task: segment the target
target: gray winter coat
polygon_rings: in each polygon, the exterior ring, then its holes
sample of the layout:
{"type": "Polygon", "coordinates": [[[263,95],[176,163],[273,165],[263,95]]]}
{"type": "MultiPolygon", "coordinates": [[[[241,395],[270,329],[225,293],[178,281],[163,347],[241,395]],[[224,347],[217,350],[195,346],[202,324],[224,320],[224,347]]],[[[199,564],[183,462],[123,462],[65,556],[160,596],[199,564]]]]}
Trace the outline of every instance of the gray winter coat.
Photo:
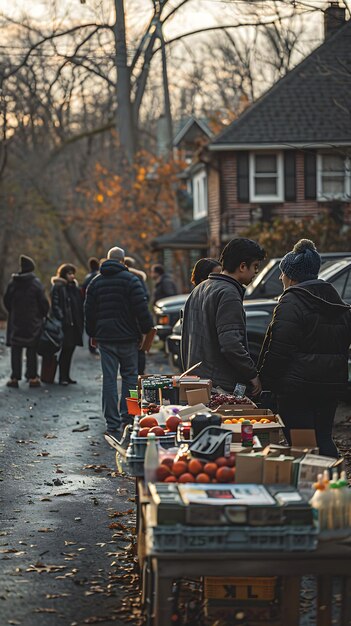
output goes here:
{"type": "Polygon", "coordinates": [[[194,289],[185,304],[182,334],[182,354],[183,368],[187,369],[201,360],[203,362],[193,373],[212,380],[214,386],[219,386],[232,393],[236,383],[240,382],[246,384],[257,375],[257,370],[248,352],[246,332],[246,320],[243,305],[244,288],[235,280],[227,275],[214,273],[194,289]]]}

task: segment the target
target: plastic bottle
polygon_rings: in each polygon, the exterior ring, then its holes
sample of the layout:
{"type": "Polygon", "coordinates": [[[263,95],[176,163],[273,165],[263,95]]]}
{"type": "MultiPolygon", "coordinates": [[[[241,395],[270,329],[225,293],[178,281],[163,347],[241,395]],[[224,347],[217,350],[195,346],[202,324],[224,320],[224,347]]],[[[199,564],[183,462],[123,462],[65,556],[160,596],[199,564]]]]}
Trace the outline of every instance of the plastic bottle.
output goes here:
{"type": "Polygon", "coordinates": [[[327,527],[326,513],[325,504],[325,491],[326,487],[323,478],[323,474],[318,474],[317,481],[313,485],[315,492],[310,501],[310,504],[313,510],[313,516],[316,522],[318,522],[320,530],[325,530],[327,527]]]}
{"type": "Polygon", "coordinates": [[[157,469],[159,465],[159,455],[158,444],[155,437],[155,433],[149,433],[147,437],[147,445],[145,453],[144,464],[144,471],[145,483],[148,487],[148,482],[155,482],[156,478],[157,469]]]}
{"type": "Polygon", "coordinates": [[[342,504],[343,512],[342,514],[343,528],[351,528],[351,490],[349,486],[349,483],[346,476],[346,472],[342,471],[340,475],[340,479],[338,480],[338,484],[340,491],[340,499],[342,504]]]}

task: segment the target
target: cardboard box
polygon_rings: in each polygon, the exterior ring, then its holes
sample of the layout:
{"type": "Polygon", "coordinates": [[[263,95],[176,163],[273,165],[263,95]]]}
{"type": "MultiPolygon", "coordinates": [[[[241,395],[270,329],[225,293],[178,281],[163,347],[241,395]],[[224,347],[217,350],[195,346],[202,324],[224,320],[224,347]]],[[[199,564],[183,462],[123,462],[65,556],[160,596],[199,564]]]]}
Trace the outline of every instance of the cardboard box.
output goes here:
{"type": "Polygon", "coordinates": [[[265,457],[263,465],[263,484],[290,484],[292,479],[292,464],[294,460],[293,457],[289,456],[280,455],[279,457],[265,457]]]}
{"type": "MultiPolygon", "coordinates": [[[[283,435],[282,429],[285,425],[278,414],[273,414],[269,409],[241,409],[231,410],[230,414],[227,413],[227,409],[223,408],[224,409],[214,411],[221,414],[223,419],[244,417],[248,419],[253,418],[258,420],[262,417],[267,417],[272,421],[267,424],[262,424],[258,422],[253,425],[253,433],[259,437],[263,446],[265,446],[271,443],[279,443],[283,435]]],[[[233,434],[233,442],[241,442],[241,423],[236,424],[222,424],[222,427],[231,430],[233,434]]]]}
{"type": "Polygon", "coordinates": [[[311,454],[306,454],[303,458],[298,461],[297,484],[298,488],[311,488],[312,484],[316,482],[318,474],[321,474],[326,469],[331,473],[333,469],[337,469],[339,474],[343,467],[344,458],[335,459],[335,458],[311,454]]]}
{"type": "Polygon", "coordinates": [[[236,465],[235,480],[238,484],[257,483],[262,484],[264,457],[251,452],[249,454],[245,453],[240,453],[236,455],[236,465]]]}
{"type": "MultiPolygon", "coordinates": [[[[205,404],[209,402],[209,394],[207,386],[206,388],[194,389],[186,389],[186,393],[187,403],[190,406],[195,406],[200,403],[205,404]]],[[[207,408],[206,406],[206,410],[208,410],[207,408]]]]}
{"type": "Polygon", "coordinates": [[[186,404],[188,401],[186,392],[190,390],[204,390],[207,395],[207,399],[205,403],[209,402],[211,393],[212,385],[212,381],[209,379],[200,379],[196,381],[187,381],[179,380],[179,403],[185,402],[186,404]]]}
{"type": "Polygon", "coordinates": [[[290,453],[294,458],[298,458],[303,456],[307,454],[312,454],[319,455],[319,448],[318,450],[314,429],[291,429],[290,432],[291,442],[290,453]]]}

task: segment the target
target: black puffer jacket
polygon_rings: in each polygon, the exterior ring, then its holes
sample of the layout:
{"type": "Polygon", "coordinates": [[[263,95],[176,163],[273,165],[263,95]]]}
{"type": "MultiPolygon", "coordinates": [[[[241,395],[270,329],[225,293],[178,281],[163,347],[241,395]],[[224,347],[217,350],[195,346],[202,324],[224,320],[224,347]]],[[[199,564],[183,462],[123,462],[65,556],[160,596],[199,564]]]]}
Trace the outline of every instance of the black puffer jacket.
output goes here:
{"type": "Polygon", "coordinates": [[[101,265],[100,274],[93,279],[87,288],[85,303],[85,322],[88,335],[102,341],[126,342],[139,341],[142,333],[147,333],[153,326],[152,318],[148,308],[146,295],[139,278],[133,274],[122,264],[115,260],[107,260],[101,265]]]}
{"type": "Polygon", "coordinates": [[[302,399],[307,395],[317,397],[333,397],[343,390],[348,380],[348,351],[351,341],[351,307],[342,301],[334,287],[330,284],[321,280],[312,280],[290,287],[284,292],[274,312],[272,322],[268,328],[259,361],[260,376],[265,389],[269,389],[281,395],[293,395],[300,394],[302,399]]]}
{"type": "Polygon", "coordinates": [[[232,392],[237,382],[247,383],[258,374],[252,360],[249,355],[247,345],[245,312],[243,306],[244,288],[234,279],[226,275],[213,273],[204,281],[193,290],[185,304],[182,334],[182,352],[183,368],[187,369],[196,363],[202,360],[202,365],[193,372],[201,376],[212,379],[214,386],[219,386],[228,391],[232,392]]]}
{"type": "Polygon", "coordinates": [[[13,274],[12,278],[8,285],[4,298],[4,304],[9,313],[7,328],[7,346],[35,347],[39,338],[42,326],[43,320],[47,313],[49,308],[49,302],[45,295],[43,285],[33,272],[27,273],[13,274]]]}
{"type": "Polygon", "coordinates": [[[55,317],[61,321],[64,333],[64,345],[83,345],[83,331],[84,327],[83,300],[77,281],[70,282],[60,277],[56,276],[51,279],[52,287],[51,293],[52,313],[55,317]]]}

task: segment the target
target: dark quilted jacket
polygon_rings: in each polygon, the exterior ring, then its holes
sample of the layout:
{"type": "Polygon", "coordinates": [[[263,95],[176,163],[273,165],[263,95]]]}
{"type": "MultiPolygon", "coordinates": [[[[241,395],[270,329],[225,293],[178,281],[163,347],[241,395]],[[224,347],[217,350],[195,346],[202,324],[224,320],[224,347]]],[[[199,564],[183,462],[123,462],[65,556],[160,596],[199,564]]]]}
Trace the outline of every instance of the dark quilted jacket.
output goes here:
{"type": "Polygon", "coordinates": [[[102,341],[113,341],[117,342],[134,341],[139,341],[141,334],[149,331],[153,325],[153,321],[149,311],[145,291],[138,277],[130,272],[124,265],[115,260],[107,260],[101,265],[100,272],[90,283],[86,292],[85,309],[85,322],[88,335],[102,341]]]}
{"type": "Polygon", "coordinates": [[[33,272],[21,274],[14,274],[8,285],[4,298],[4,304],[9,313],[7,328],[7,346],[35,347],[41,332],[43,320],[47,313],[49,308],[49,303],[45,295],[43,285],[33,272]]]}
{"type": "Polygon", "coordinates": [[[194,289],[185,304],[182,334],[182,354],[183,366],[185,370],[202,360],[202,365],[193,372],[195,374],[212,379],[214,386],[219,386],[228,391],[232,392],[236,383],[241,382],[246,384],[258,374],[248,352],[246,334],[246,320],[243,305],[244,288],[235,280],[228,276],[221,274],[210,274],[209,278],[194,289]]]}
{"type": "Polygon", "coordinates": [[[315,280],[297,284],[287,289],[283,294],[274,312],[272,322],[268,328],[259,361],[260,376],[265,389],[269,389],[281,395],[293,395],[321,397],[335,396],[344,389],[348,378],[348,351],[351,341],[351,307],[344,303],[333,286],[321,280],[315,280]]]}

